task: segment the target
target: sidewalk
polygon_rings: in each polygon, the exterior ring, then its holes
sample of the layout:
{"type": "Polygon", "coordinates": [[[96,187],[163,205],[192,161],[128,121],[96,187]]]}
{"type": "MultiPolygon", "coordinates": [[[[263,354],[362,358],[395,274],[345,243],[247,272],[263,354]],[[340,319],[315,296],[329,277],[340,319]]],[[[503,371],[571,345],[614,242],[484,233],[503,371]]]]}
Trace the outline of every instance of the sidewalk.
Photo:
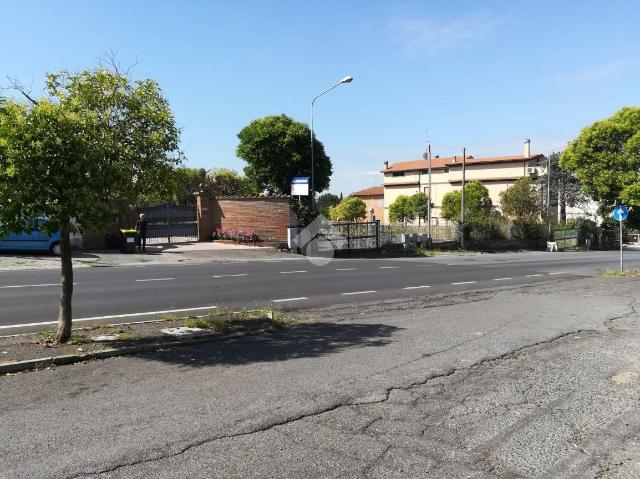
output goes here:
{"type": "MultiPolygon", "coordinates": [[[[169,244],[148,244],[146,253],[124,254],[116,250],[79,252],[74,252],[73,263],[75,267],[104,267],[127,266],[155,264],[202,263],[221,261],[228,262],[273,259],[292,259],[296,256],[266,247],[260,247],[237,244],[226,244],[214,242],[188,242],[169,244]]],[[[0,253],[0,271],[47,269],[60,269],[60,259],[44,253],[36,255],[15,253],[0,253]]]]}
{"type": "Polygon", "coordinates": [[[258,310],[254,311],[230,312],[221,310],[198,316],[178,317],[169,314],[157,320],[122,323],[98,323],[88,326],[74,327],[70,341],[64,344],[58,344],[54,342],[56,326],[39,333],[29,333],[6,336],[0,336],[0,375],[61,365],[96,359],[104,359],[112,357],[223,340],[245,335],[264,334],[288,327],[293,327],[303,323],[289,315],[278,311],[258,310]]]}

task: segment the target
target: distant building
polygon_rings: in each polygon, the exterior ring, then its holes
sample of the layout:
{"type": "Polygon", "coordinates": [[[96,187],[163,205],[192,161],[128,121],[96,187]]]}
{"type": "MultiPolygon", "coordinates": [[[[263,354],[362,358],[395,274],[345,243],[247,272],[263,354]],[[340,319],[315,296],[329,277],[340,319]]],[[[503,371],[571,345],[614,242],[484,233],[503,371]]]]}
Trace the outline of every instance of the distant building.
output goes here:
{"type": "Polygon", "coordinates": [[[371,210],[373,210],[373,214],[377,220],[383,222],[385,211],[384,195],[385,195],[383,186],[374,186],[352,193],[351,196],[360,198],[365,202],[367,213],[367,220],[371,220],[371,210]]]}
{"type": "MultiPolygon", "coordinates": [[[[429,192],[428,172],[429,162],[424,159],[390,164],[385,162],[382,172],[384,176],[383,195],[384,214],[380,217],[384,223],[389,223],[389,207],[399,195],[409,196],[418,192],[430,193],[432,204],[432,221],[435,225],[440,221],[442,198],[449,192],[461,189],[463,156],[444,157],[434,156],[432,160],[432,171],[431,192],[429,192]]],[[[500,208],[500,193],[510,187],[520,178],[527,176],[535,177],[539,174],[538,163],[545,157],[541,154],[530,154],[530,140],[525,140],[523,155],[487,157],[477,158],[471,155],[466,157],[465,182],[478,180],[486,186],[495,207],[500,208]]]]}

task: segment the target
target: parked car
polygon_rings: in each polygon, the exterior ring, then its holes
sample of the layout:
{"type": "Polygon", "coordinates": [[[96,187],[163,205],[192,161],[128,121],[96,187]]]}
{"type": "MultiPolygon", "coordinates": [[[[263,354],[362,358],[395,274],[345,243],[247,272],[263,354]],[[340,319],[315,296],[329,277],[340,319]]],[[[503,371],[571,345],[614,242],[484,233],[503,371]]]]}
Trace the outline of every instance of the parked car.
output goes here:
{"type": "MultiPolygon", "coordinates": [[[[36,218],[33,222],[29,231],[10,234],[0,238],[0,251],[21,251],[48,252],[53,255],[60,256],[60,231],[50,235],[39,230],[39,226],[43,223],[47,222],[47,218],[36,218]]],[[[71,241],[72,247],[81,247],[81,236],[77,235],[72,235],[71,241]]]]}

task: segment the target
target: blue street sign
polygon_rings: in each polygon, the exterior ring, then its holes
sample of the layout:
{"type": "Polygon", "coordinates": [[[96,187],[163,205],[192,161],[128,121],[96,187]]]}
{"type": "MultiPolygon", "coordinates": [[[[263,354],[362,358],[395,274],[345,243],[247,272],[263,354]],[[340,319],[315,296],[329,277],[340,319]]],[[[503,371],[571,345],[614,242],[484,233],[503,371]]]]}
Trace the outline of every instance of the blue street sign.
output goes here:
{"type": "Polygon", "coordinates": [[[624,205],[619,205],[614,209],[613,214],[615,220],[620,221],[624,221],[627,219],[628,215],[628,208],[624,205]]]}
{"type": "Polygon", "coordinates": [[[309,177],[294,177],[292,180],[292,184],[308,184],[309,182],[309,177]]]}

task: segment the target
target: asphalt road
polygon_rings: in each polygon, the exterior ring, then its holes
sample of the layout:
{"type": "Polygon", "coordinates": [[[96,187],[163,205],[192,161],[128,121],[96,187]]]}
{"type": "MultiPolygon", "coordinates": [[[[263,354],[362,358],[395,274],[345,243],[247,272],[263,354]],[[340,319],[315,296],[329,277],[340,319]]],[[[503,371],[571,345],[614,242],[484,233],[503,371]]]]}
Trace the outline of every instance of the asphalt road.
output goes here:
{"type": "MultiPolygon", "coordinates": [[[[568,277],[605,269],[615,269],[618,265],[618,252],[545,253],[539,252],[474,255],[447,255],[425,258],[369,259],[335,259],[327,265],[319,267],[302,257],[283,255],[281,260],[219,261],[203,264],[154,265],[104,268],[84,268],[75,270],[74,307],[74,321],[128,321],[152,319],[163,314],[202,314],[215,308],[254,309],[270,305],[283,309],[295,309],[382,299],[393,299],[510,285],[547,281],[558,276],[568,277]]],[[[45,329],[56,321],[59,293],[59,272],[50,270],[0,272],[0,335],[45,329]]],[[[625,252],[627,267],[640,267],[640,251],[625,252]]]]}
{"type": "MultiPolygon", "coordinates": [[[[0,479],[257,478],[546,478],[563,479],[640,477],[640,417],[637,406],[640,399],[640,340],[636,278],[578,278],[556,275],[535,284],[460,293],[313,308],[304,312],[320,321],[270,334],[179,348],[0,377],[0,479]]],[[[494,256],[490,262],[466,272],[483,271],[507,256],[494,256]]]]}

